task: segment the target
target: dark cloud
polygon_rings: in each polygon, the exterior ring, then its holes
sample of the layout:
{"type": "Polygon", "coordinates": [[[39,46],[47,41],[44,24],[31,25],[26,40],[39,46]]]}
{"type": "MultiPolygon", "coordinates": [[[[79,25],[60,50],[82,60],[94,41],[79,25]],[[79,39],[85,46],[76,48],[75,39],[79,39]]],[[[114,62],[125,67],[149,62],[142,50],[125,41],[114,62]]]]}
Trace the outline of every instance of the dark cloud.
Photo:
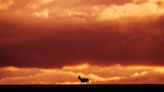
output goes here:
{"type": "Polygon", "coordinates": [[[83,63],[87,60],[88,63],[98,64],[102,65],[109,64],[123,64],[127,65],[131,64],[154,65],[164,65],[164,59],[163,55],[164,49],[164,34],[163,30],[164,18],[162,17],[156,19],[152,19],[146,18],[148,19],[132,20],[121,20],[102,22],[96,22],[92,21],[87,23],[75,23],[78,21],[68,23],[60,22],[61,21],[56,22],[52,22],[49,20],[36,20],[31,22],[30,18],[24,19],[21,22],[21,17],[19,18],[14,18],[8,19],[2,18],[0,21],[0,66],[7,66],[30,67],[60,67],[60,66],[76,64],[83,63]]]}

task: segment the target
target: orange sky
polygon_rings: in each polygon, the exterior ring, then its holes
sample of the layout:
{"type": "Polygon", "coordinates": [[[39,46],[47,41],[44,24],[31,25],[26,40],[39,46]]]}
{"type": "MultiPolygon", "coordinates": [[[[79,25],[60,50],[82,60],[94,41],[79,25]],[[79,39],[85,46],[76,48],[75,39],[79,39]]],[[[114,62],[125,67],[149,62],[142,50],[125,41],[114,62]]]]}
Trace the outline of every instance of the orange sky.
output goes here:
{"type": "Polygon", "coordinates": [[[82,64],[74,66],[65,66],[59,69],[54,69],[56,68],[51,69],[35,68],[22,68],[10,67],[0,68],[1,77],[0,78],[0,84],[80,84],[80,82],[77,78],[78,75],[82,75],[80,76],[85,77],[87,76],[90,80],[90,83],[93,84],[135,84],[162,84],[164,83],[163,81],[164,67],[152,66],[127,66],[115,65],[103,67],[104,66],[92,66],[88,64],[84,63],[86,64],[82,64]]]}
{"type": "Polygon", "coordinates": [[[164,55],[164,30],[164,0],[0,0],[0,75],[0,84],[21,83],[25,84],[38,83],[44,84],[67,83],[67,84],[78,83],[77,76],[79,75],[90,78],[92,83],[164,83],[162,76],[164,72],[164,55]],[[54,77],[57,77],[61,79],[55,79],[54,77]]]}

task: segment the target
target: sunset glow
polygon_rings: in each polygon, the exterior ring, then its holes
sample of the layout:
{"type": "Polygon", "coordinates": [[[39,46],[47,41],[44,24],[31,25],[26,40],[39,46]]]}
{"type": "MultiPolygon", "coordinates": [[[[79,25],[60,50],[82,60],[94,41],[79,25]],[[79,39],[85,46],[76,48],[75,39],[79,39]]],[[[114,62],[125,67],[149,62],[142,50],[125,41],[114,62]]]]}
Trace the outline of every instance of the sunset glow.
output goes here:
{"type": "Polygon", "coordinates": [[[164,5],[164,0],[0,0],[0,84],[79,84],[78,76],[87,77],[91,80],[90,83],[95,84],[147,84],[164,84],[164,5]]]}
{"type": "Polygon", "coordinates": [[[60,69],[53,69],[33,68],[23,68],[9,67],[1,68],[0,71],[1,75],[0,80],[0,84],[45,84],[80,84],[79,80],[77,79],[77,75],[85,76],[89,77],[92,84],[103,84],[101,83],[110,84],[129,84],[133,83],[137,84],[150,83],[156,84],[163,83],[160,81],[163,81],[164,68],[163,67],[153,66],[125,66],[117,65],[102,67],[104,66],[94,66],[84,64],[80,65],[76,65],[78,66],[76,69],[73,65],[71,70],[71,66],[69,66],[69,68],[66,66],[60,69]],[[82,67],[86,66],[83,69],[82,67]],[[80,67],[81,65],[81,68],[78,68],[80,67]]]}

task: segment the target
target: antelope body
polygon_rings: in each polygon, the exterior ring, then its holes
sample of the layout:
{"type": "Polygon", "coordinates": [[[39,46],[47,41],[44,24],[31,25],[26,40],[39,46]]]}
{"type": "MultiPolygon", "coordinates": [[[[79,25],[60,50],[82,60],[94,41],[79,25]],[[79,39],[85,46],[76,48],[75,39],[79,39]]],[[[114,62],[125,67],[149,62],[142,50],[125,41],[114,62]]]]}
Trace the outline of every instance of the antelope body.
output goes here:
{"type": "Polygon", "coordinates": [[[79,75],[78,78],[81,82],[82,83],[88,83],[89,81],[89,79],[87,78],[81,78],[79,75]]]}

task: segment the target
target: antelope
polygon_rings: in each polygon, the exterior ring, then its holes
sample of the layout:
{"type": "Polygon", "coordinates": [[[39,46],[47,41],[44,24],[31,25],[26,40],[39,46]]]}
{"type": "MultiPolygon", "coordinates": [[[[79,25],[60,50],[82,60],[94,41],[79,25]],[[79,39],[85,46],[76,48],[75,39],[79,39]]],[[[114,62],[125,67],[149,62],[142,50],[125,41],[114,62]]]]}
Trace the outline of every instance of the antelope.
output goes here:
{"type": "Polygon", "coordinates": [[[79,75],[78,78],[81,82],[82,83],[87,83],[85,84],[89,83],[89,79],[87,78],[81,78],[79,75]]]}

